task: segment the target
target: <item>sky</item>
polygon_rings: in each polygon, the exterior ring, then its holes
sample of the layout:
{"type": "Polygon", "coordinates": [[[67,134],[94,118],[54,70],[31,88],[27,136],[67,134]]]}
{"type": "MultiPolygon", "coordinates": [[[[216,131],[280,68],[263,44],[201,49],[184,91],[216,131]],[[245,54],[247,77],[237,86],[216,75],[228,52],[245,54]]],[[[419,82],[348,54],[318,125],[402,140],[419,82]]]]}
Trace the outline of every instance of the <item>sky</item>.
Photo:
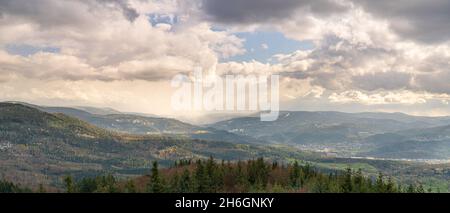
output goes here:
{"type": "MultiPolygon", "coordinates": [[[[189,72],[200,66],[204,70],[213,70],[217,75],[234,74],[280,74],[280,98],[282,110],[308,110],[313,111],[334,110],[350,112],[368,111],[401,112],[417,115],[437,116],[450,114],[450,0],[440,0],[234,0],[93,0],[89,1],[71,0],[0,0],[0,101],[22,101],[45,105],[110,107],[120,110],[165,115],[179,115],[170,106],[173,89],[169,83],[176,74],[189,72]]],[[[201,111],[191,115],[202,115],[201,111]]]]}

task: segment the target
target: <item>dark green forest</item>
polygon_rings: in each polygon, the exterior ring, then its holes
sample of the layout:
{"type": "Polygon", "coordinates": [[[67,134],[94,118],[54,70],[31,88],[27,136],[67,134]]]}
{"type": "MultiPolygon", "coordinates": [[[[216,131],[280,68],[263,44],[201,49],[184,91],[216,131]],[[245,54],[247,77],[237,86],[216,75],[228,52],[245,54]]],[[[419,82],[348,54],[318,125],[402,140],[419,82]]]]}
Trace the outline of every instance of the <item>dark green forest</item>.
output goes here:
{"type": "Polygon", "coordinates": [[[18,185],[8,181],[0,181],[0,193],[25,193],[34,192],[30,189],[25,187],[22,187],[18,185]]]}
{"type": "MultiPolygon", "coordinates": [[[[288,165],[265,161],[262,157],[255,160],[233,162],[217,161],[212,158],[206,160],[178,160],[170,168],[159,168],[157,162],[155,161],[149,175],[125,180],[116,178],[112,175],[107,175],[85,178],[76,181],[72,176],[65,176],[63,180],[65,189],[59,192],[74,193],[231,193],[263,192],[313,193],[424,193],[427,191],[420,185],[414,185],[402,186],[396,183],[389,177],[385,177],[380,173],[377,178],[364,176],[361,170],[348,169],[343,172],[336,171],[327,173],[319,171],[308,164],[301,165],[297,162],[288,165]]],[[[3,181],[0,185],[0,191],[13,193],[28,192],[46,192],[45,187],[41,185],[38,190],[31,190],[3,181]]]]}

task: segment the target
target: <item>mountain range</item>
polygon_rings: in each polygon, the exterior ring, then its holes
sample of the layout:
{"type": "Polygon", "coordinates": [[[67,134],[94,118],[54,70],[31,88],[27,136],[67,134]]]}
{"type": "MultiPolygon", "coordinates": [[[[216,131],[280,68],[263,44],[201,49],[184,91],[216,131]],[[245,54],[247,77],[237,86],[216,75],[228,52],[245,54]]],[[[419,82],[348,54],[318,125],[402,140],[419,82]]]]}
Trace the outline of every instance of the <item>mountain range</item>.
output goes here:
{"type": "Polygon", "coordinates": [[[211,124],[210,127],[227,131],[241,135],[248,136],[274,144],[283,144],[295,146],[305,149],[320,151],[326,150],[339,153],[344,153],[348,156],[391,158],[424,159],[448,159],[450,155],[450,131],[450,117],[426,117],[412,116],[400,113],[352,113],[330,112],[287,112],[280,112],[279,119],[273,122],[260,122],[258,117],[245,117],[232,119],[211,124]]]}
{"type": "Polygon", "coordinates": [[[445,160],[450,158],[450,117],[422,117],[396,113],[359,113],[282,111],[278,120],[271,122],[261,122],[258,117],[253,116],[239,117],[200,126],[169,118],[147,116],[134,113],[123,113],[113,109],[85,107],[48,107],[14,102],[0,103],[0,175],[7,179],[15,179],[19,182],[61,184],[61,175],[70,174],[81,177],[108,172],[124,176],[147,173],[151,161],[156,160],[167,166],[176,159],[186,159],[205,158],[212,156],[219,159],[230,160],[249,159],[261,156],[282,161],[306,160],[328,168],[331,162],[351,162],[358,165],[362,162],[374,165],[367,167],[372,172],[374,166],[388,167],[376,161],[348,160],[354,157],[364,158],[445,160]]]}
{"type": "MultiPolygon", "coordinates": [[[[77,112],[77,116],[88,116],[84,119],[95,117],[95,119],[123,119],[130,115],[112,115],[105,118],[101,115],[95,115],[75,109],[61,108],[48,108],[44,111],[37,108],[20,104],[6,103],[0,103],[0,175],[6,179],[13,179],[17,182],[35,183],[61,184],[61,175],[68,174],[86,176],[109,172],[124,176],[144,173],[148,172],[152,161],[157,160],[163,165],[168,165],[175,160],[184,159],[207,158],[211,156],[225,160],[248,159],[264,156],[273,159],[282,159],[286,152],[282,151],[275,151],[266,147],[244,144],[232,143],[221,141],[193,139],[182,134],[173,134],[173,130],[186,131],[197,131],[196,127],[169,119],[165,120],[148,118],[158,124],[148,130],[158,132],[158,134],[134,134],[108,130],[74,117],[66,115],[77,112]],[[170,134],[159,134],[162,127],[171,129],[170,134]],[[64,110],[67,114],[58,113],[64,110]],[[53,111],[54,113],[45,112],[53,111]]],[[[129,122],[143,124],[136,121],[134,116],[129,122]]]]}

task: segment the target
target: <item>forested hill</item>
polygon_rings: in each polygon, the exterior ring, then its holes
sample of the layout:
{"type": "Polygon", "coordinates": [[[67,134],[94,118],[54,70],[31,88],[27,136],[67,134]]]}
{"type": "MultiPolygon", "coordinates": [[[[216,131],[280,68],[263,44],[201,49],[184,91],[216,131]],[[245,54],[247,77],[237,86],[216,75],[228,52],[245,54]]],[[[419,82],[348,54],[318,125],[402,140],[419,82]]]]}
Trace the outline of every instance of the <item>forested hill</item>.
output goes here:
{"type": "Polygon", "coordinates": [[[53,114],[41,111],[37,109],[19,104],[0,103],[0,160],[1,164],[0,177],[37,188],[38,184],[48,184],[57,187],[62,186],[62,175],[73,175],[76,179],[108,173],[113,174],[117,177],[125,177],[142,175],[148,173],[152,161],[157,160],[164,165],[169,165],[176,159],[199,159],[211,156],[221,159],[229,160],[248,159],[264,156],[272,159],[301,158],[300,152],[291,153],[285,150],[279,150],[269,147],[265,147],[216,141],[195,140],[185,137],[176,137],[160,135],[136,135],[117,133],[102,129],[80,120],[61,114],[53,114]]]}
{"type": "MultiPolygon", "coordinates": [[[[78,193],[141,193],[145,192],[154,193],[232,193],[261,192],[289,192],[306,193],[310,192],[319,193],[400,193],[404,192],[413,193],[426,192],[421,185],[400,185],[394,182],[390,177],[386,177],[381,174],[374,178],[367,177],[359,170],[348,169],[342,172],[325,172],[317,170],[308,164],[300,164],[296,162],[289,164],[280,164],[276,162],[265,161],[262,157],[254,160],[232,162],[218,161],[211,158],[207,160],[184,160],[178,161],[169,168],[160,169],[156,161],[153,164],[150,175],[124,180],[119,180],[110,175],[83,179],[76,182],[70,175],[64,179],[65,189],[61,192],[78,193]]],[[[46,191],[45,187],[41,187],[39,191],[46,191]]],[[[15,187],[7,190],[17,190],[15,187]]]]}

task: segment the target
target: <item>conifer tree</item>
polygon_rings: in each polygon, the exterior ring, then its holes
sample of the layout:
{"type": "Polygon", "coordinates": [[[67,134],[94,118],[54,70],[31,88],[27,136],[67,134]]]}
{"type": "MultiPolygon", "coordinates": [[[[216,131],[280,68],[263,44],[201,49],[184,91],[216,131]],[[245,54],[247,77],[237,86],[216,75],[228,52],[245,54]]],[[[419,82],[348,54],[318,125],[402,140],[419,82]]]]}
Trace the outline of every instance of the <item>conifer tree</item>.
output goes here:
{"type": "Polygon", "coordinates": [[[388,181],[386,185],[386,191],[387,193],[391,193],[396,192],[395,185],[391,177],[390,178],[389,176],[388,181]]]}
{"type": "Polygon", "coordinates": [[[39,184],[38,193],[46,193],[46,191],[43,185],[44,184],[39,184]]]}
{"type": "Polygon", "coordinates": [[[161,181],[161,179],[159,175],[158,165],[157,161],[154,161],[153,164],[151,171],[151,175],[150,180],[149,187],[148,191],[154,193],[162,193],[163,191],[163,185],[161,181]]]}
{"type": "Polygon", "coordinates": [[[347,168],[345,173],[344,176],[344,181],[341,187],[343,192],[345,193],[349,193],[352,192],[353,187],[352,184],[352,172],[351,168],[347,168]]]}
{"type": "Polygon", "coordinates": [[[361,193],[366,192],[366,189],[364,179],[361,168],[360,167],[354,175],[354,187],[353,191],[356,192],[361,193]]]}
{"type": "Polygon", "coordinates": [[[127,181],[127,182],[125,186],[125,192],[128,193],[135,193],[137,192],[136,187],[133,181],[131,180],[127,181]]]}
{"type": "Polygon", "coordinates": [[[408,193],[415,193],[415,191],[416,193],[415,188],[413,184],[409,184],[409,185],[406,191],[408,193]]]}
{"type": "Polygon", "coordinates": [[[194,181],[196,192],[200,193],[205,192],[206,192],[206,180],[205,169],[203,165],[202,161],[198,160],[197,165],[195,172],[195,181],[194,181]]]}
{"type": "Polygon", "coordinates": [[[179,184],[179,188],[180,192],[185,193],[191,192],[191,180],[190,173],[186,168],[181,176],[179,184]]]}
{"type": "Polygon", "coordinates": [[[75,191],[74,182],[72,176],[67,176],[64,178],[64,182],[67,194],[68,193],[74,193],[75,191]]]}
{"type": "Polygon", "coordinates": [[[292,167],[290,174],[290,179],[292,187],[297,188],[297,187],[301,187],[299,183],[300,175],[301,170],[299,165],[297,161],[295,161],[292,167]]]}
{"type": "Polygon", "coordinates": [[[376,186],[376,192],[380,193],[384,193],[386,192],[385,189],[385,185],[383,179],[384,177],[382,173],[380,172],[377,178],[375,188],[376,186]]]}

